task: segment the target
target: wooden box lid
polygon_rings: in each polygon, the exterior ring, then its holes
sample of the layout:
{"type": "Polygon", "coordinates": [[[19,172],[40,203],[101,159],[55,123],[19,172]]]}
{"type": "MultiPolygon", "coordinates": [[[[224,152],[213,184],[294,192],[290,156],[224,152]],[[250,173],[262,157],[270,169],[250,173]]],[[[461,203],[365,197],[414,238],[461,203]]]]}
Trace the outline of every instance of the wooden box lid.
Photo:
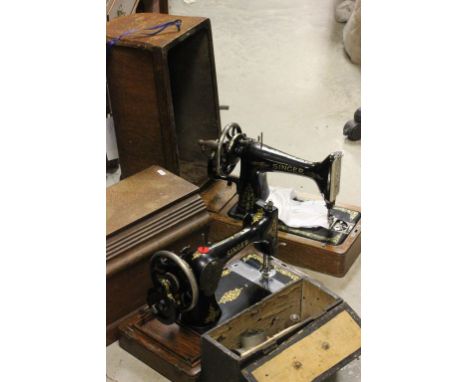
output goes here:
{"type": "Polygon", "coordinates": [[[140,31],[170,21],[181,20],[181,28],[179,32],[175,26],[170,26],[157,35],[149,37],[142,33],[137,33],[126,36],[115,43],[118,45],[138,47],[151,50],[165,48],[176,40],[187,37],[199,26],[204,22],[209,23],[208,18],[196,17],[178,16],[154,13],[139,13],[126,16],[119,17],[107,23],[106,37],[108,41],[118,37],[127,32],[132,31],[140,31]]]}
{"type": "Polygon", "coordinates": [[[107,188],[106,203],[106,235],[109,236],[130,225],[156,212],[169,207],[173,205],[177,202],[198,192],[198,187],[164,169],[159,166],[152,166],[116,184],[107,188]]]}
{"type": "Polygon", "coordinates": [[[299,382],[322,381],[329,377],[342,367],[356,358],[360,356],[361,346],[361,336],[360,319],[347,304],[342,303],[327,314],[305,327],[269,354],[248,366],[241,372],[248,382],[272,382],[295,381],[299,382]]]}

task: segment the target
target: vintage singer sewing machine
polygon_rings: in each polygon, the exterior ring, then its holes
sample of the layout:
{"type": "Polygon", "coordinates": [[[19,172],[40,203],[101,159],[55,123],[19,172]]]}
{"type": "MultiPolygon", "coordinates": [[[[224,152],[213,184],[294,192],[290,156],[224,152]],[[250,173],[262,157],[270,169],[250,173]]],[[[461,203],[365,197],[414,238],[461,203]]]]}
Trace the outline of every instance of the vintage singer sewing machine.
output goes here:
{"type": "Polygon", "coordinates": [[[150,270],[153,286],[147,294],[148,307],[122,325],[120,343],[122,347],[173,381],[194,381],[213,382],[221,380],[233,382],[265,380],[258,375],[268,373],[272,359],[282,369],[280,375],[270,377],[269,381],[285,380],[284,376],[302,381],[322,380],[360,355],[360,318],[338,297],[295,269],[274,258],[278,247],[277,226],[277,210],[272,204],[259,201],[254,205],[255,212],[247,215],[239,232],[215,244],[200,246],[196,249],[185,248],[178,254],[164,250],[155,252],[150,262],[150,270]],[[282,360],[285,354],[294,358],[294,363],[282,360]],[[324,359],[328,362],[317,362],[324,359]]]}
{"type": "MultiPolygon", "coordinates": [[[[256,203],[257,213],[246,215],[243,229],[236,234],[211,246],[200,246],[195,250],[186,247],[179,255],[168,251],[160,251],[155,253],[151,260],[151,276],[154,286],[148,293],[148,304],[161,322],[168,325],[177,321],[185,325],[202,331],[218,322],[221,317],[225,319],[248,306],[239,306],[234,310],[223,312],[215,297],[215,293],[218,288],[224,267],[235,255],[250,244],[254,244],[259,251],[264,254],[262,266],[258,269],[255,267],[247,272],[251,277],[248,281],[257,285],[250,289],[247,303],[251,304],[261,298],[284,285],[281,280],[274,277],[276,272],[271,264],[271,257],[276,254],[277,242],[277,210],[272,203],[265,204],[260,201],[256,203]]],[[[241,283],[237,286],[245,285],[241,283]]]]}
{"type": "Polygon", "coordinates": [[[311,162],[285,153],[268,146],[259,141],[247,137],[238,124],[232,123],[225,127],[217,140],[198,140],[203,150],[209,153],[208,172],[212,179],[219,179],[227,182],[227,189],[236,184],[236,195],[219,209],[210,211],[215,213],[215,218],[224,225],[231,225],[234,230],[240,226],[240,220],[245,214],[253,212],[256,200],[268,200],[269,190],[266,176],[268,172],[284,172],[311,178],[317,185],[324,199],[328,212],[329,227],[293,228],[279,221],[280,238],[287,246],[280,248],[279,257],[293,264],[338,276],[344,276],[360,252],[360,213],[359,208],[335,205],[340,186],[342,152],[336,152],[329,155],[321,162],[311,162]],[[240,175],[237,177],[230,175],[240,160],[240,175]]]}

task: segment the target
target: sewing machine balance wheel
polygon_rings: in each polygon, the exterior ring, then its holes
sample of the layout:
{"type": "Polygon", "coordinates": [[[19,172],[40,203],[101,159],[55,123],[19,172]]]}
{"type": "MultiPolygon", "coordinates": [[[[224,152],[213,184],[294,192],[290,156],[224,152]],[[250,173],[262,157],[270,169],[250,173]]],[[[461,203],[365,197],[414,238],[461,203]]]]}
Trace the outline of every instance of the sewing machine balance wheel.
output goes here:
{"type": "Polygon", "coordinates": [[[150,261],[150,269],[153,286],[148,293],[147,300],[148,304],[161,322],[168,325],[174,323],[177,319],[180,313],[191,310],[198,303],[199,292],[195,276],[189,264],[179,256],[172,252],[163,250],[154,253],[150,261]]]}
{"type": "Polygon", "coordinates": [[[218,145],[216,153],[216,170],[218,175],[224,177],[228,176],[234,169],[240,159],[236,155],[231,155],[231,151],[234,145],[238,139],[244,136],[240,127],[237,123],[230,123],[224,127],[218,140],[218,145]]]}

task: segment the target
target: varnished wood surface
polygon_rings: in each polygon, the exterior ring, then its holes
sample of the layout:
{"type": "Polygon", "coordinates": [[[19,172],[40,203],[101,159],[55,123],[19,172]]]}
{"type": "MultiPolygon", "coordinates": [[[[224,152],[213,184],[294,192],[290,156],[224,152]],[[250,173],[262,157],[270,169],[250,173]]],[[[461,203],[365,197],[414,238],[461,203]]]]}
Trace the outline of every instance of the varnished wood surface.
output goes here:
{"type": "Polygon", "coordinates": [[[207,207],[208,211],[215,213],[220,211],[232,200],[236,193],[236,186],[234,185],[228,186],[225,181],[219,180],[214,180],[201,189],[201,193],[200,194],[207,207]]]}
{"type": "Polygon", "coordinates": [[[154,164],[160,165],[194,184],[201,185],[207,181],[206,158],[197,144],[199,139],[217,139],[220,129],[220,120],[218,94],[210,19],[147,13],[119,17],[107,24],[107,40],[118,37],[130,30],[138,30],[178,19],[182,21],[180,33],[173,25],[154,37],[148,37],[143,34],[127,35],[117,42],[109,51],[107,59],[107,76],[122,174],[123,179],[154,164]]]}
{"type": "Polygon", "coordinates": [[[106,242],[106,257],[108,261],[116,257],[120,254],[143,243],[149,239],[166,232],[170,233],[171,230],[177,229],[182,221],[188,221],[193,217],[203,214],[208,216],[205,205],[198,195],[193,195],[165,209],[162,212],[153,214],[135,224],[119,233],[110,237],[106,242]]]}
{"type": "Polygon", "coordinates": [[[159,166],[152,166],[148,168],[107,188],[106,193],[106,235],[110,235],[121,229],[137,222],[156,211],[160,211],[191,195],[195,194],[199,190],[196,186],[175,175],[159,166]]]}
{"type": "MultiPolygon", "coordinates": [[[[361,252],[361,220],[359,220],[354,229],[348,236],[342,244],[338,245],[325,244],[318,241],[306,238],[289,233],[278,231],[279,242],[285,244],[280,246],[278,252],[278,258],[283,261],[292,265],[298,266],[337,277],[344,277],[361,252]]],[[[222,239],[233,234],[241,229],[242,225],[242,221],[231,218],[228,214],[229,210],[237,203],[237,195],[233,195],[229,201],[220,209],[216,211],[216,204],[211,203],[208,208],[212,214],[212,221],[210,233],[210,239],[214,242],[222,239]]],[[[230,195],[230,189],[225,184],[224,191],[222,185],[216,183],[217,191],[221,197],[230,195]]],[[[338,206],[361,212],[360,207],[344,204],[336,204],[338,206]]],[[[210,193],[204,190],[204,200],[209,200],[210,193]]]]}
{"type": "Polygon", "coordinates": [[[249,382],[269,382],[290,381],[305,382],[323,380],[333,371],[345,363],[350,361],[352,356],[359,352],[361,347],[361,331],[360,326],[348,311],[343,310],[315,330],[303,330],[296,334],[295,338],[279,347],[272,355],[248,367],[243,373],[249,382]]]}
{"type": "Polygon", "coordinates": [[[193,382],[198,380],[201,369],[200,363],[201,353],[200,346],[201,342],[201,338],[199,334],[189,329],[181,327],[177,324],[169,325],[165,325],[156,320],[148,308],[146,307],[123,323],[120,327],[120,346],[145,363],[172,381],[183,382],[193,382]]]}
{"type": "Polygon", "coordinates": [[[109,40],[118,37],[128,31],[135,30],[140,30],[178,19],[182,21],[181,25],[181,29],[179,32],[174,25],[167,28],[162,32],[154,36],[148,37],[143,33],[126,36],[121,39],[117,44],[121,46],[128,46],[149,49],[169,47],[169,45],[182,38],[187,38],[199,24],[208,19],[201,17],[196,17],[180,16],[156,13],[142,13],[126,16],[122,16],[113,20],[107,24],[106,38],[109,40]]]}

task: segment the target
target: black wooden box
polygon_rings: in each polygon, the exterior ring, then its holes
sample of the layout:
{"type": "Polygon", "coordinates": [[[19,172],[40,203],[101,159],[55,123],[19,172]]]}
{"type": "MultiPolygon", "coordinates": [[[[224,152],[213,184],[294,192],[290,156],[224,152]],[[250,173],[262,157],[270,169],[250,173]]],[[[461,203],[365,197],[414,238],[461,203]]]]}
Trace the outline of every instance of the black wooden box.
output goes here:
{"type": "Polygon", "coordinates": [[[218,382],[221,375],[223,382],[253,381],[268,382],[295,381],[299,382],[320,381],[326,378],[360,355],[360,320],[353,310],[337,296],[305,277],[266,298],[208,332],[202,336],[202,382],[218,382]],[[262,330],[266,336],[266,340],[249,350],[241,350],[241,336],[248,331],[255,333],[262,330]]]}

